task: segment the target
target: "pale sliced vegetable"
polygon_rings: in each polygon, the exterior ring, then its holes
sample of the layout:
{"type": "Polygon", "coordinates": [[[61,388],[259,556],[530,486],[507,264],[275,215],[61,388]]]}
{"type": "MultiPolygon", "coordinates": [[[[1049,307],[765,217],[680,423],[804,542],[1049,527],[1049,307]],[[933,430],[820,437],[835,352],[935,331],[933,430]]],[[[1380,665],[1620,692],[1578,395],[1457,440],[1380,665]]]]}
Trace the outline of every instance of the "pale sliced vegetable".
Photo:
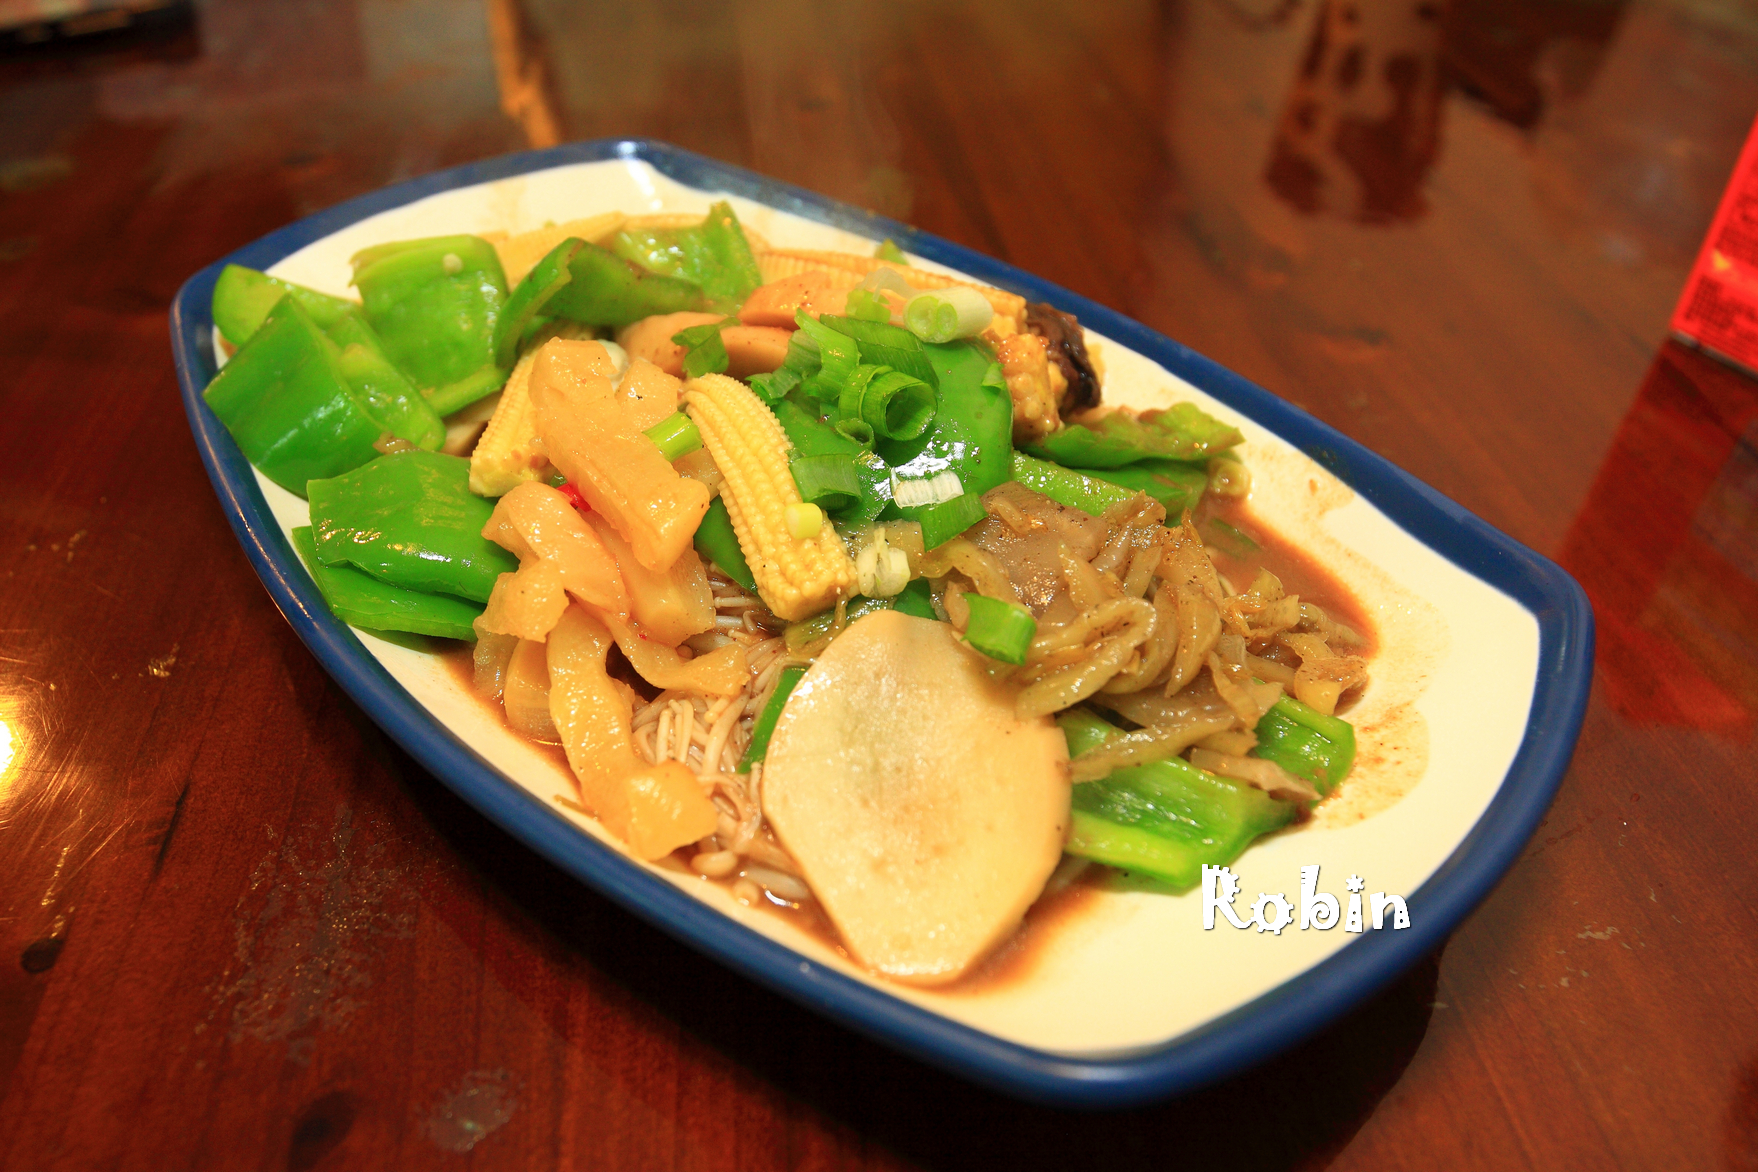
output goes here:
{"type": "Polygon", "coordinates": [[[687,769],[675,762],[648,767],[635,754],[631,737],[631,709],[627,691],[608,675],[605,662],[613,638],[606,626],[581,606],[568,609],[548,640],[549,713],[579,784],[582,804],[641,858],[655,859],[715,832],[718,814],[687,769]]]}
{"type": "Polygon", "coordinates": [[[593,371],[605,352],[597,343],[557,340],[544,344],[531,369],[531,395],[538,426],[551,463],[572,481],[593,509],[605,516],[632,547],[641,564],[655,571],[667,570],[689,546],[709,503],[709,492],[700,482],[681,478],[651,439],[630,427],[609,379],[593,371]]]}
{"type": "Polygon", "coordinates": [[[948,625],[884,609],[858,620],[833,641],[797,686],[772,734],[763,775],[764,811],[857,961],[904,983],[936,986],[956,979],[1013,932],[1058,862],[1069,822],[1070,788],[1065,741],[1051,720],[1016,718],[1013,690],[984,673],[981,657],[961,646],[948,625]]]}
{"type": "Polygon", "coordinates": [[[517,572],[498,575],[485,610],[476,623],[480,628],[498,635],[509,635],[541,645],[569,604],[564,582],[559,572],[547,561],[531,557],[517,572]]]}
{"type": "Polygon", "coordinates": [[[533,739],[553,743],[559,739],[557,729],[551,717],[549,706],[550,686],[545,643],[521,639],[511,656],[504,681],[503,702],[509,726],[521,734],[533,739]]]}
{"type": "Polygon", "coordinates": [[[619,647],[640,676],[654,687],[732,696],[741,690],[749,678],[746,654],[743,646],[732,644],[687,660],[679,656],[675,648],[648,637],[610,616],[600,616],[613,634],[619,647]]]}
{"type": "Polygon", "coordinates": [[[594,608],[627,617],[631,603],[619,559],[560,492],[546,484],[529,482],[519,485],[500,498],[482,535],[520,557],[522,566],[536,558],[553,567],[570,595],[594,608]]]}
{"type": "Polygon", "coordinates": [[[665,572],[654,572],[641,565],[628,544],[605,520],[595,515],[588,521],[620,566],[630,592],[633,618],[644,636],[672,648],[692,636],[712,629],[715,624],[715,604],[702,561],[694,549],[686,549],[665,572]]]}

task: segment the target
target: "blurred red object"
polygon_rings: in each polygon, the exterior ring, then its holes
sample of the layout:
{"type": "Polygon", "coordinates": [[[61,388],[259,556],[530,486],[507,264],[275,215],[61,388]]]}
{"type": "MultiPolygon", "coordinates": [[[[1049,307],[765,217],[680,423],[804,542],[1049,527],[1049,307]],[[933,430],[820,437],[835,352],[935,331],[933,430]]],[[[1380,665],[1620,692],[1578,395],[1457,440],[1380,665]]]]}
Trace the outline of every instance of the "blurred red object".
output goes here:
{"type": "Polygon", "coordinates": [[[1670,328],[1679,338],[1758,374],[1758,123],[1753,125],[1673,317],[1670,328]]]}

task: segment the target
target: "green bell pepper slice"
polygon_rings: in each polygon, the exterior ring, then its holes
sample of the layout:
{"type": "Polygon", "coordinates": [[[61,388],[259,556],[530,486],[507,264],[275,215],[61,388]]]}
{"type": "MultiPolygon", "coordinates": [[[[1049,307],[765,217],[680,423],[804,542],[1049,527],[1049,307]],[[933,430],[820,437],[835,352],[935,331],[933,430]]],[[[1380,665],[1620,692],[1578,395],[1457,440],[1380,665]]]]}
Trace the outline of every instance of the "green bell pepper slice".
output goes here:
{"type": "Polygon", "coordinates": [[[647,271],[599,246],[587,243],[576,251],[569,263],[570,281],[551,296],[545,304],[545,313],[592,326],[620,327],[652,315],[709,309],[709,302],[700,287],[688,281],[647,271]]]}
{"type": "Polygon", "coordinates": [[[388,455],[333,479],[312,481],[308,488],[317,557],[326,565],[347,563],[384,582],[416,591],[448,594],[485,604],[499,575],[518,570],[518,558],[481,535],[495,504],[468,490],[469,460],[421,450],[388,455]]]}
{"type": "Polygon", "coordinates": [[[620,231],[610,241],[610,251],[622,259],[639,265],[650,272],[685,281],[701,289],[714,311],[732,312],[763,282],[754,255],[731,206],[723,200],[713,205],[701,225],[671,229],[644,228],[620,231]]]}
{"type": "Polygon", "coordinates": [[[235,348],[242,346],[257,330],[283,296],[292,295],[320,329],[329,330],[343,320],[360,317],[363,308],[359,303],[325,294],[240,265],[226,265],[216,283],[211,304],[213,320],[224,338],[235,348]]]}
{"type": "Polygon", "coordinates": [[[1175,525],[1185,510],[1196,508],[1206,490],[1208,478],[1204,466],[1173,460],[1153,458],[1142,460],[1124,467],[1089,470],[1086,475],[1133,490],[1144,492],[1165,507],[1169,522],[1175,525]]]}
{"type": "MultiPolygon", "coordinates": [[[[371,402],[354,389],[340,359],[342,351],[323,334],[296,298],[286,295],[204,391],[204,399],[228,429],[248,460],[273,482],[303,497],[308,481],[335,477],[378,457],[377,442],[386,432],[420,419],[416,411],[376,417],[373,408],[392,400],[376,395],[371,402]]],[[[411,443],[424,433],[420,427],[406,429],[411,443]]]]}
{"type": "MultiPolygon", "coordinates": [[[[1288,824],[1296,814],[1295,804],[1276,800],[1247,784],[1211,774],[1178,757],[1120,769],[1099,780],[1073,786],[1070,835],[1065,852],[1156,878],[1181,889],[1200,884],[1202,865],[1231,865],[1254,839],[1288,824]]],[[[1056,718],[1068,742],[1070,756],[1074,758],[1122,732],[1086,709],[1071,709],[1056,718]]]]}
{"type": "Polygon", "coordinates": [[[311,526],[293,529],[292,542],[331,611],[349,625],[373,631],[405,632],[474,642],[473,620],[482,613],[482,607],[450,595],[424,593],[394,586],[346,564],[329,565],[319,560],[311,526]]]}
{"type": "Polygon", "coordinates": [[[369,413],[385,425],[385,430],[417,447],[436,451],[445,439],[445,424],[438,413],[387,357],[375,332],[362,316],[352,315],[340,319],[328,332],[328,339],[338,347],[337,367],[369,413]]]}
{"type": "Polygon", "coordinates": [[[446,390],[455,384],[483,388],[478,399],[500,384],[483,376],[483,367],[495,368],[495,332],[507,299],[506,283],[497,252],[488,242],[476,236],[460,235],[389,243],[365,250],[353,257],[353,284],[361,290],[365,315],[381,339],[386,354],[420,389],[445,406],[435,409],[446,415],[471,401],[456,402],[460,392],[446,390]]]}
{"type": "Polygon", "coordinates": [[[1105,480],[1097,479],[1094,474],[1065,468],[1046,460],[1017,451],[1012,454],[1011,469],[1013,478],[1026,487],[1064,506],[1078,509],[1096,517],[1101,516],[1111,506],[1129,499],[1135,494],[1132,490],[1105,480]]]}
{"type": "Polygon", "coordinates": [[[548,304],[573,279],[569,263],[586,242],[571,236],[558,244],[537,263],[513,291],[497,324],[494,337],[494,360],[497,366],[510,370],[516,362],[521,345],[547,313],[548,304]]]}

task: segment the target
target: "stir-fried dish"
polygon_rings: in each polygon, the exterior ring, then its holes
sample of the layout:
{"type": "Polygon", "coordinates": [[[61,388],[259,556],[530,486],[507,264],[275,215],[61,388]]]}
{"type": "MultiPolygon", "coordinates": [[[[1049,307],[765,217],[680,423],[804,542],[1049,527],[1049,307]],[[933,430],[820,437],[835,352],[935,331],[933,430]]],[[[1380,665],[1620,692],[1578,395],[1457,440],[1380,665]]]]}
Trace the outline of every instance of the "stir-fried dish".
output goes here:
{"type": "Polygon", "coordinates": [[[293,542],[333,612],[359,628],[473,643],[474,686],[523,737],[560,745],[579,789],[558,799],[595,818],[635,855],[728,883],[744,903],[817,907],[854,961],[896,980],[930,986],[958,979],[1016,931],[1028,907],[1074,869],[1097,862],[1186,889],[1262,836],[1297,821],[1345,779],[1355,735],[1338,713],[1366,684],[1363,637],[1255,562],[1249,580],[1231,580],[1254,543],[1215,508],[1249,493],[1240,431],[1188,402],[1144,413],[1103,406],[1100,356],[1071,314],[913,264],[888,242],[873,255],[771,248],[719,203],[706,216],[629,217],[614,212],[509,237],[465,235],[379,244],[353,257],[354,302],[232,265],[215,287],[213,318],[231,357],[205,395],[255,467],[311,506],[293,542]]]}

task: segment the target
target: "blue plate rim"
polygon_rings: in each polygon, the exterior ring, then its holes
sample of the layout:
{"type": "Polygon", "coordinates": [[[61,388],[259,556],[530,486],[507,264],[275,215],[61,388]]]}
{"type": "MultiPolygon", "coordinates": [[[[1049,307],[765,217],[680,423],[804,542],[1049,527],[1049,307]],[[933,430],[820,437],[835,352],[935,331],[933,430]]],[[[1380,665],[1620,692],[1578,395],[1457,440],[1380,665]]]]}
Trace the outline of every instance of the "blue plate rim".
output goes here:
{"type": "Polygon", "coordinates": [[[1439,946],[1510,868],[1553,800],[1580,732],[1592,677],[1594,621],[1585,592],[1564,570],[1330,426],[1198,353],[1094,302],[983,254],[816,193],[652,139],[602,139],[501,156],[444,170],[368,193],[285,226],[209,265],[184,283],[171,306],[171,339],[182,398],[198,450],[230,525],[274,602],[330,675],[409,754],[486,817],[584,883],[661,929],[758,982],[856,1031],[1002,1092],[1050,1105],[1112,1109],[1193,1090],[1270,1058],[1337,1018],[1439,946]],[[1074,1058],[1021,1046],[948,1019],[816,963],[732,920],[569,825],[435,721],[328,610],[278,526],[247,462],[201,396],[212,373],[210,302],[217,274],[229,262],[261,268],[362,219],[446,191],[549,168],[615,159],[639,160],[688,187],[730,193],[877,239],[890,236],[908,251],[1075,314],[1084,324],[1160,364],[1315,457],[1429,549],[1518,602],[1539,626],[1538,671],[1524,738],[1497,794],[1450,856],[1408,900],[1410,928],[1370,932],[1266,994],[1158,1047],[1116,1058],[1074,1058]]]}

